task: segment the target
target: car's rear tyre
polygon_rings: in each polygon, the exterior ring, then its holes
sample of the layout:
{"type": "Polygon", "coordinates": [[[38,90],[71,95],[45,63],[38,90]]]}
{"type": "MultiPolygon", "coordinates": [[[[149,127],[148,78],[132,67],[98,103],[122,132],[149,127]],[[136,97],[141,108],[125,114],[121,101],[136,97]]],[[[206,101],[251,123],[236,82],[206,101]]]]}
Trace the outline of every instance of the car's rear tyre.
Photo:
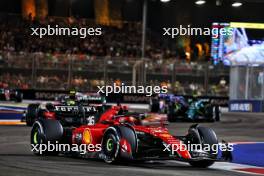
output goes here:
{"type": "MultiPolygon", "coordinates": [[[[192,137],[196,137],[198,138],[198,134],[200,138],[201,139],[199,139],[194,139],[195,143],[199,141],[204,147],[205,144],[209,144],[210,146],[210,151],[207,151],[215,158],[217,158],[217,153],[214,153],[212,146],[214,145],[218,145],[218,140],[215,133],[212,129],[205,127],[197,127],[198,133],[195,134],[195,131],[193,131],[192,137]]],[[[199,160],[197,161],[189,161],[190,165],[192,165],[194,167],[206,168],[212,165],[216,161],[212,160],[199,160]]]]}
{"type": "Polygon", "coordinates": [[[116,133],[112,131],[108,131],[103,138],[102,145],[102,151],[104,155],[104,161],[107,163],[114,163],[118,162],[120,152],[119,148],[120,150],[119,142],[119,138],[117,134],[116,133]]]}
{"type": "Polygon", "coordinates": [[[39,106],[41,105],[37,104],[29,104],[27,108],[26,119],[26,125],[28,126],[32,126],[33,124],[36,120],[38,116],[38,114],[39,106]]]}

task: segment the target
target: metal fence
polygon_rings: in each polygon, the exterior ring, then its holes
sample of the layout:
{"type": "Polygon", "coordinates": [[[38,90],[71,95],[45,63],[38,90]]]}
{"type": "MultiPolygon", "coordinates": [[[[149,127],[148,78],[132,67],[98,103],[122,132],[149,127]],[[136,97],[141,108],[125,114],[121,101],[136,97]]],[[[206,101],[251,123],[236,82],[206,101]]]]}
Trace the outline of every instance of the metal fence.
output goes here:
{"type": "Polygon", "coordinates": [[[98,57],[83,55],[54,55],[39,53],[34,53],[30,54],[24,53],[6,53],[2,52],[0,55],[0,81],[10,87],[15,88],[57,89],[65,90],[73,87],[83,91],[97,91],[97,86],[100,85],[112,84],[114,82],[123,82],[126,84],[167,85],[170,92],[186,95],[214,95],[227,96],[228,92],[229,74],[229,68],[221,66],[214,66],[208,63],[188,63],[175,59],[160,59],[156,60],[150,59],[141,60],[140,58],[124,58],[102,57],[98,57]],[[140,69],[144,67],[144,72],[140,69]],[[141,80],[145,80],[144,84],[141,80]]]}

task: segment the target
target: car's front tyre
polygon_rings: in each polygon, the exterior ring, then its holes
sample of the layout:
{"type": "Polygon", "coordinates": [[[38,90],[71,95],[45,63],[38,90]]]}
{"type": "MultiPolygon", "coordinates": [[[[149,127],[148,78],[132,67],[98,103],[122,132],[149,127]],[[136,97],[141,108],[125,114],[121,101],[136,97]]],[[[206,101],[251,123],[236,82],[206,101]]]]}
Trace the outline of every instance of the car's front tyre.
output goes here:
{"type": "Polygon", "coordinates": [[[118,135],[115,132],[111,131],[107,131],[103,138],[102,145],[102,152],[104,156],[104,161],[107,163],[116,163],[118,161],[120,152],[119,148],[120,149],[119,143],[119,139],[118,135]]]}
{"type": "Polygon", "coordinates": [[[36,155],[58,155],[60,151],[57,151],[55,145],[56,141],[60,141],[59,140],[63,133],[63,130],[61,126],[57,121],[51,120],[44,120],[42,121],[36,121],[33,125],[31,132],[31,136],[30,140],[31,144],[31,151],[36,155]],[[49,147],[49,145],[55,146],[51,149],[49,147]]]}
{"type": "Polygon", "coordinates": [[[218,145],[218,141],[217,137],[215,133],[212,129],[205,127],[197,127],[197,131],[193,130],[190,130],[188,135],[191,137],[191,140],[193,144],[198,144],[198,143],[202,144],[203,148],[205,145],[209,145],[210,146],[210,150],[207,152],[212,156],[212,160],[207,159],[194,161],[189,161],[189,164],[194,167],[206,168],[210,166],[216,162],[213,160],[217,158],[217,152],[219,151],[214,151],[213,148],[214,148],[213,145],[218,145]]]}
{"type": "Polygon", "coordinates": [[[42,127],[39,124],[35,123],[31,131],[31,148],[32,152],[36,155],[42,155],[42,153],[40,151],[40,145],[42,145],[44,141],[43,136],[43,131],[42,127]]]}

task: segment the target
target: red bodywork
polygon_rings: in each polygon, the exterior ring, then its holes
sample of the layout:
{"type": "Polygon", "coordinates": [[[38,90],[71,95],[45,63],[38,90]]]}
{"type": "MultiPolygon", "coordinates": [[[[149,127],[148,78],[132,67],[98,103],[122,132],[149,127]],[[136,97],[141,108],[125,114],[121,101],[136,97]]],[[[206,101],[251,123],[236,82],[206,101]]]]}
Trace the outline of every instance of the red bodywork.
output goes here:
{"type": "MultiPolygon", "coordinates": [[[[133,117],[129,116],[122,116],[117,118],[113,118],[117,116],[119,111],[120,111],[121,107],[117,106],[113,106],[113,107],[109,109],[101,115],[100,119],[96,124],[91,126],[85,125],[79,127],[74,129],[72,135],[72,144],[76,143],[81,142],[77,140],[78,136],[84,136],[84,132],[90,131],[90,139],[92,139],[88,142],[94,145],[99,144],[101,144],[104,133],[107,128],[114,125],[122,125],[122,123],[126,122],[131,123],[135,131],[142,132],[146,133],[161,139],[164,143],[174,145],[180,146],[181,141],[175,137],[171,135],[166,127],[164,127],[162,119],[160,122],[154,114],[153,115],[153,116],[146,119],[140,121],[140,122],[134,119],[133,117]],[[161,125],[152,125],[156,123],[156,124],[159,123],[161,125]]],[[[184,149],[177,151],[178,156],[179,156],[183,159],[191,159],[191,156],[188,150],[184,149]]],[[[120,139],[120,146],[122,146],[128,142],[124,139],[120,139]]],[[[129,145],[124,145],[129,147],[126,147],[126,152],[130,152],[130,150],[131,150],[129,145]]],[[[82,139],[81,143],[88,144],[85,140],[86,139],[82,139]]]]}

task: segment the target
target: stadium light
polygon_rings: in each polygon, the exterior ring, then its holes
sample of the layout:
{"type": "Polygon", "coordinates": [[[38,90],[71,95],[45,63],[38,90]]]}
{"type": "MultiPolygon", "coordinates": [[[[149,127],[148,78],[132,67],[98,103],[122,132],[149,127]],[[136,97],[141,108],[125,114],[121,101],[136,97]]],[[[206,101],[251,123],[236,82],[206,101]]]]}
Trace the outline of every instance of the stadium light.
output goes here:
{"type": "Polygon", "coordinates": [[[233,4],[232,2],[232,7],[239,7],[243,5],[241,2],[234,2],[233,4]]]}
{"type": "Polygon", "coordinates": [[[204,0],[199,0],[195,1],[195,4],[200,5],[202,5],[206,3],[206,1],[204,0]]]}
{"type": "Polygon", "coordinates": [[[171,1],[169,0],[160,0],[160,1],[165,3],[171,1]]]}
{"type": "Polygon", "coordinates": [[[222,0],[216,0],[216,6],[221,6],[222,4],[222,0]]]}

